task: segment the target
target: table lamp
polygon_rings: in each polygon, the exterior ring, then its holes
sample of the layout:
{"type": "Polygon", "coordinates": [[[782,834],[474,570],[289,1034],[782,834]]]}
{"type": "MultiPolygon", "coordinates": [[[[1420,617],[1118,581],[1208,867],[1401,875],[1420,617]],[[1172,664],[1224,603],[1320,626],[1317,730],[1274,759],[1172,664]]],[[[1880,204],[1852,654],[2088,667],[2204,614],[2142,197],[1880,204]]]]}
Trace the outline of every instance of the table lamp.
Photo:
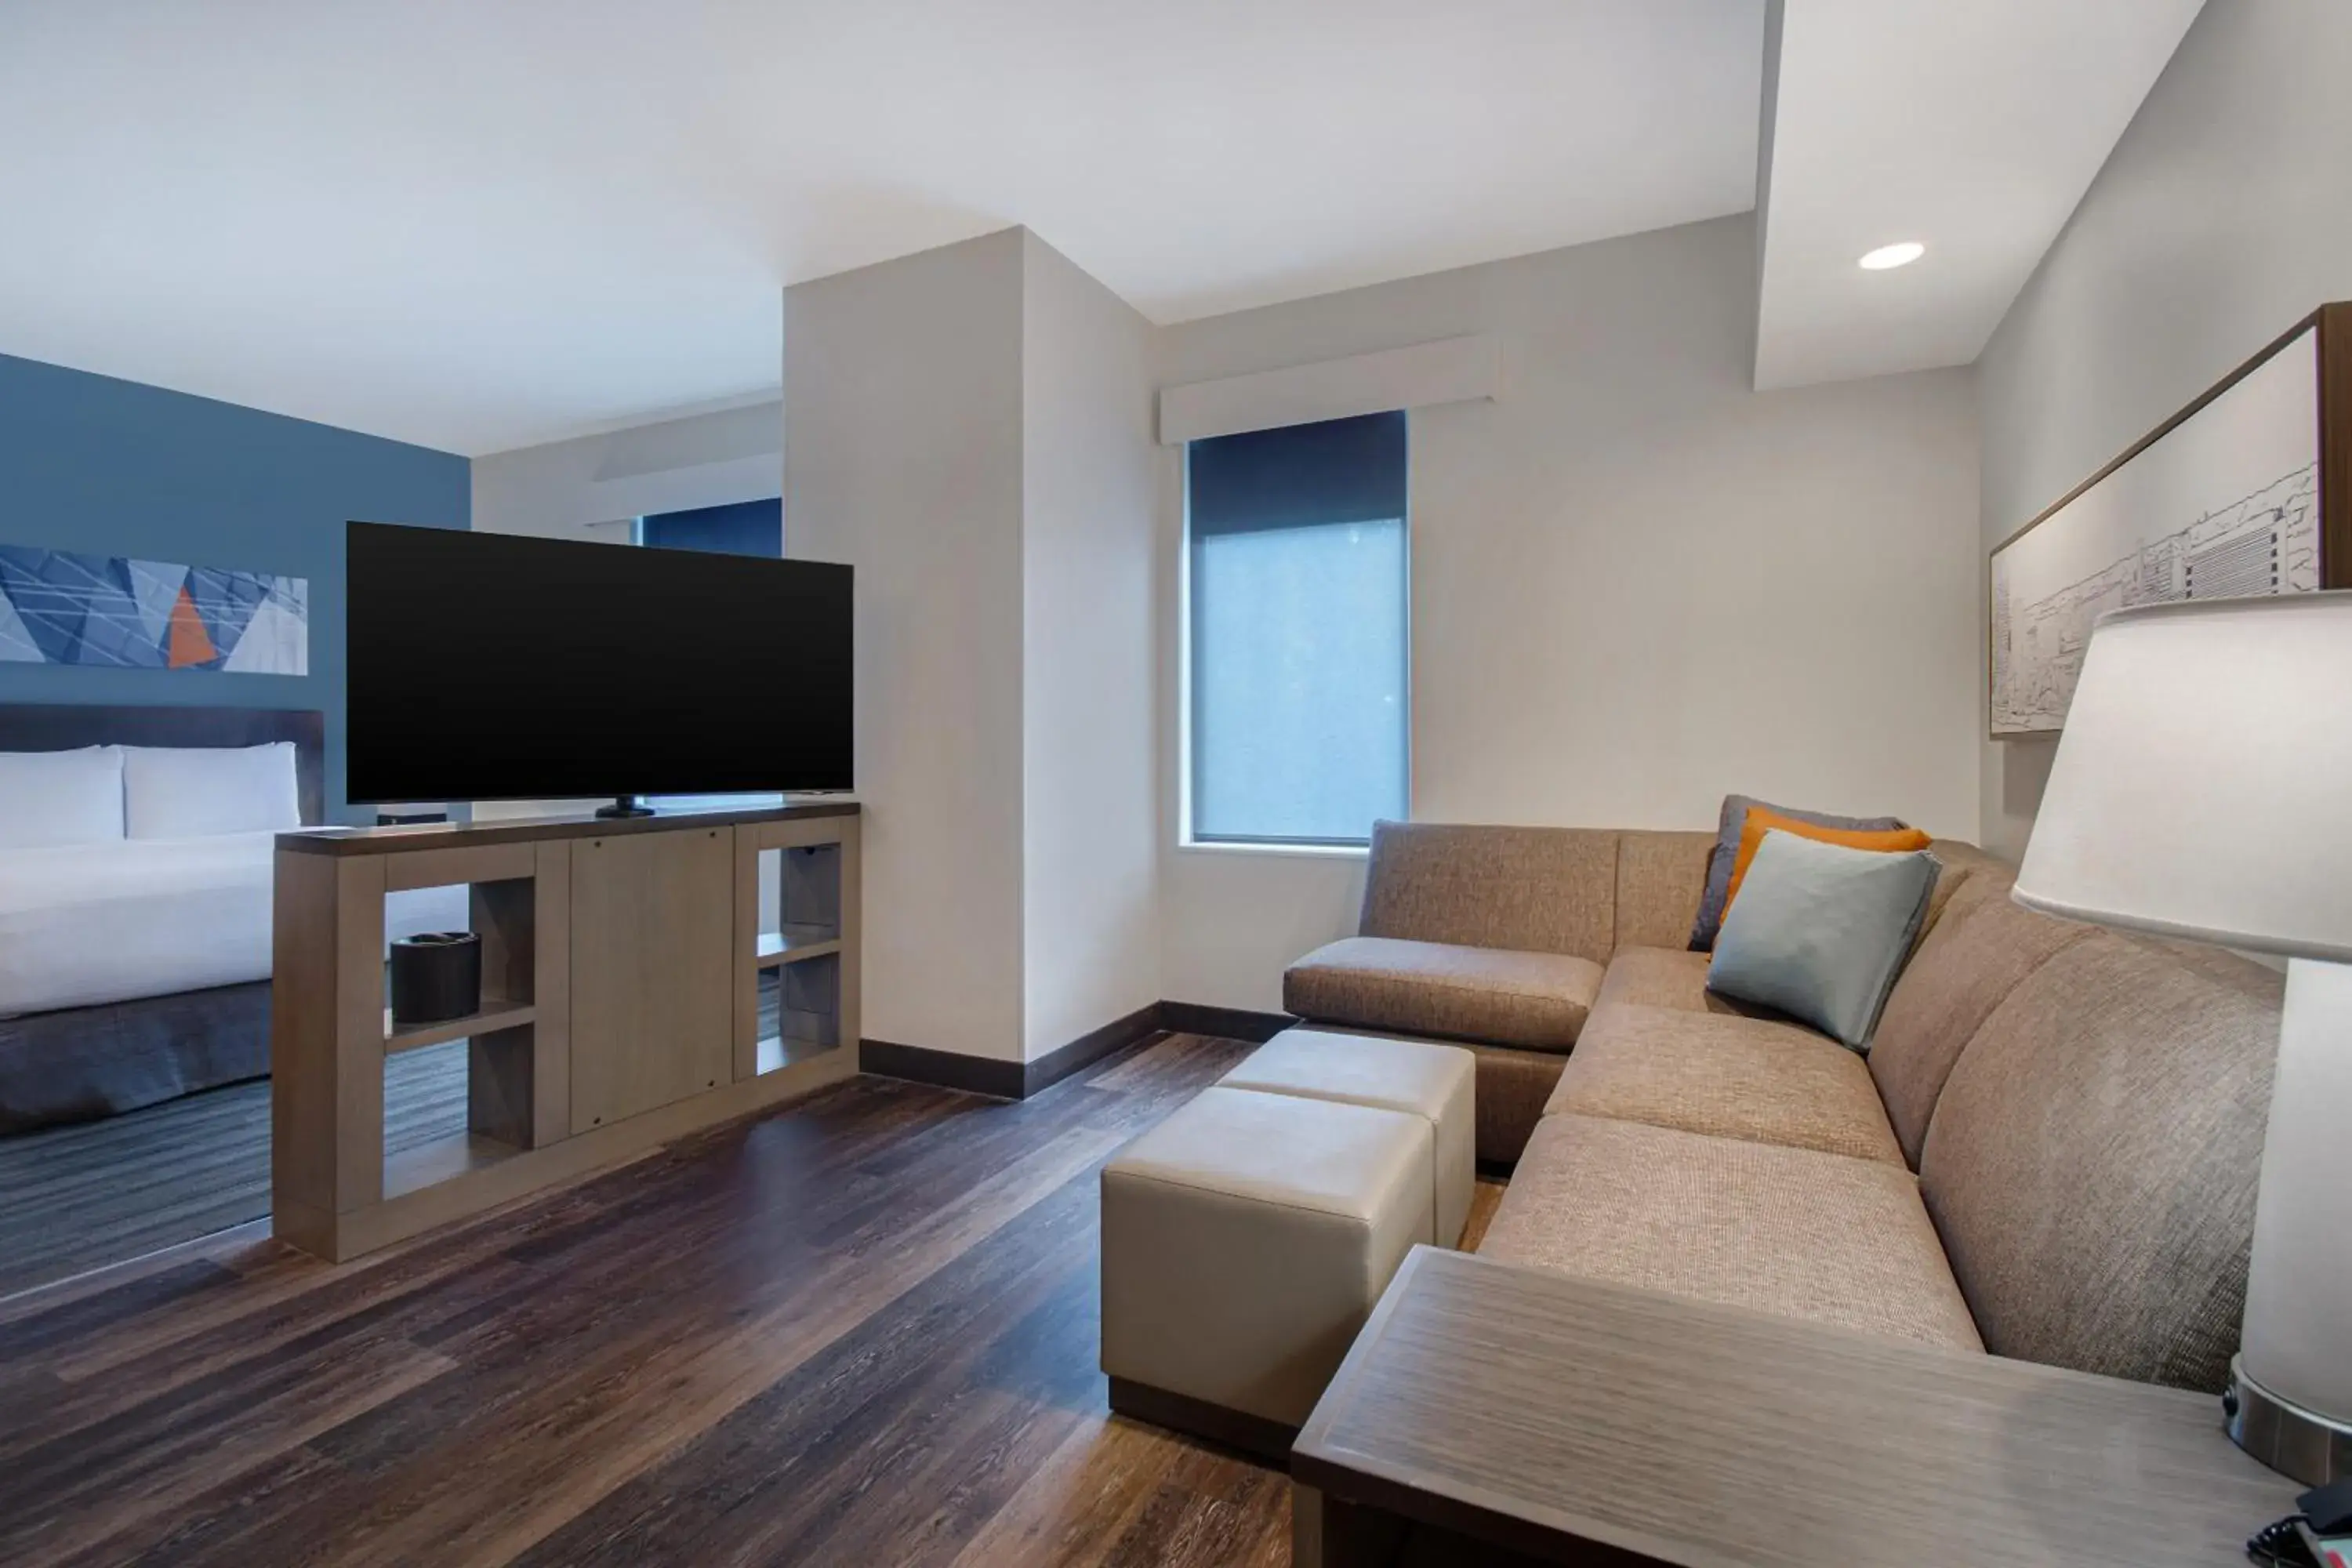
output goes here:
{"type": "Polygon", "coordinates": [[[2096,623],[2012,897],[2021,905],[2059,916],[2286,957],[2288,963],[2279,1054],[2261,1172],[2241,1346],[2225,1405],[2231,1436],[2272,1468],[2315,1485],[2352,1472],[2352,591],[2160,605],[2116,612],[2096,623]]]}

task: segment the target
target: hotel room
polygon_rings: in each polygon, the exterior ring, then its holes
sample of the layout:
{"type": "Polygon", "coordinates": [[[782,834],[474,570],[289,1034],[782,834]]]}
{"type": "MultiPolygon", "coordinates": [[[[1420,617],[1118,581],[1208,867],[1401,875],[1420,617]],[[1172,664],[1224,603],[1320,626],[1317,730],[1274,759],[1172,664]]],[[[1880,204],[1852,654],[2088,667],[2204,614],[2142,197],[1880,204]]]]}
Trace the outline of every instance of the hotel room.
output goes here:
{"type": "Polygon", "coordinates": [[[0,1555],[8,1563],[1756,1564],[2352,1563],[2352,1191],[2339,1173],[2352,1082],[2352,11],[2317,0],[1589,0],[1260,5],[145,6],[102,1],[0,16],[0,1555]]]}

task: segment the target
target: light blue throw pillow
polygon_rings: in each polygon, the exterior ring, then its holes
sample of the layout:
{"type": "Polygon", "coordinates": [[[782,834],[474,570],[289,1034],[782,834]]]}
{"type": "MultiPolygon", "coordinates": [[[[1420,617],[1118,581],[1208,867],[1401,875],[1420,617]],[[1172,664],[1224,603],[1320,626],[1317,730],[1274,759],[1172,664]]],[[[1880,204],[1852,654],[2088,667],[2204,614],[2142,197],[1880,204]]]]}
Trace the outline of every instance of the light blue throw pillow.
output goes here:
{"type": "Polygon", "coordinates": [[[1827,1033],[1853,1048],[1865,1052],[1882,1008],[1924,920],[1941,866],[1929,852],[1885,853],[1824,843],[1775,829],[1765,834],[1720,930],[1708,972],[1708,988],[1727,997],[1775,1008],[1827,1033]]]}

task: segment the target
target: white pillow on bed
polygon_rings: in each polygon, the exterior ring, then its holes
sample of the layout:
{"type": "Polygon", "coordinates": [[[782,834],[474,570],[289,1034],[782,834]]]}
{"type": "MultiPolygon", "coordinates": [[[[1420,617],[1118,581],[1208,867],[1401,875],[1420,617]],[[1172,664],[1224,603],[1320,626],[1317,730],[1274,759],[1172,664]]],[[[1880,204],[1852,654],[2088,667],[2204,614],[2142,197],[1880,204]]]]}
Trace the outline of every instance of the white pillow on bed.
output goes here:
{"type": "Polygon", "coordinates": [[[0,848],[28,848],[122,840],[125,835],[122,748],[112,746],[92,746],[59,752],[0,752],[0,848]]]}
{"type": "Polygon", "coordinates": [[[301,826],[294,744],[283,742],[244,748],[121,748],[126,835],[132,839],[173,839],[296,828],[301,826]]]}

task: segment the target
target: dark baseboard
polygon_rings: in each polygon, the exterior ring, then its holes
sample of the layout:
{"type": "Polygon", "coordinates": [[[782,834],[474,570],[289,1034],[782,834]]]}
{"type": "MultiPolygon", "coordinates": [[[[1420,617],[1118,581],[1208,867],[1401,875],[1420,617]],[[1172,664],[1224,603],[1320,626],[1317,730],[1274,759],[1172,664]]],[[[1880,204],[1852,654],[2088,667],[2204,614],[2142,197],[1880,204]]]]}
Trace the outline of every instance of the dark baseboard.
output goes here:
{"type": "Polygon", "coordinates": [[[1032,1096],[1103,1058],[1136,1043],[1164,1028],[1160,1017],[1166,1005],[1157,1002],[1097,1028],[1024,1065],[1022,1096],[1032,1096]]]}
{"type": "Polygon", "coordinates": [[[1024,1063],[982,1058],[866,1037],[859,1041],[858,1065],[860,1072],[1008,1100],[1024,1099],[1024,1063]]]}
{"type": "Polygon", "coordinates": [[[1108,1378],[1108,1404],[1113,1413],[1210,1442],[1279,1469],[1286,1470],[1298,1429],[1276,1421],[1114,1376],[1108,1378]]]}
{"type": "Polygon", "coordinates": [[[1024,1063],[983,1058],[869,1038],[860,1041],[860,1072],[1011,1100],[1026,1099],[1102,1058],[1161,1031],[1160,1014],[1165,1004],[1155,1003],[1094,1030],[1039,1058],[1024,1063]]]}
{"type": "Polygon", "coordinates": [[[1163,1001],[1159,1005],[1159,1027],[1168,1031],[1262,1043],[1301,1021],[1286,1014],[1265,1013],[1189,1003],[1163,1001]]]}
{"type": "Polygon", "coordinates": [[[859,1069],[864,1073],[1009,1100],[1026,1099],[1100,1059],[1159,1032],[1160,1004],[1154,1004],[1102,1026],[1026,1063],[979,1058],[870,1038],[860,1041],[859,1069]]]}
{"type": "Polygon", "coordinates": [[[1009,1100],[1026,1099],[1102,1058],[1160,1032],[1182,1033],[1262,1043],[1298,1021],[1290,1016],[1163,1000],[1131,1013],[1026,1063],[979,1058],[873,1038],[859,1041],[860,1072],[1009,1100]]]}

